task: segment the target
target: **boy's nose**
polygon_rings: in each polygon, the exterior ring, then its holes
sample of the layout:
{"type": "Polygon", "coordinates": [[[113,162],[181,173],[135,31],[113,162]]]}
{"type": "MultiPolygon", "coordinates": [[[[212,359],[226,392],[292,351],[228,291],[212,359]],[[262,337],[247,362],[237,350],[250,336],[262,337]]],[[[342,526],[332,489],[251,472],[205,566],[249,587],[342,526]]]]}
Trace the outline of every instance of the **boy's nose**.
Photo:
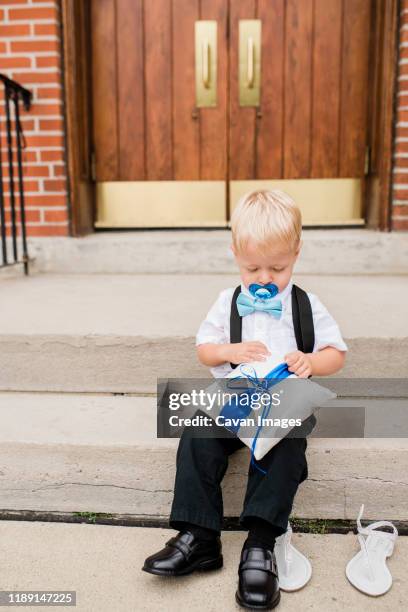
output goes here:
{"type": "Polygon", "coordinates": [[[259,284],[266,285],[273,282],[272,278],[268,275],[262,275],[259,279],[259,284]]]}

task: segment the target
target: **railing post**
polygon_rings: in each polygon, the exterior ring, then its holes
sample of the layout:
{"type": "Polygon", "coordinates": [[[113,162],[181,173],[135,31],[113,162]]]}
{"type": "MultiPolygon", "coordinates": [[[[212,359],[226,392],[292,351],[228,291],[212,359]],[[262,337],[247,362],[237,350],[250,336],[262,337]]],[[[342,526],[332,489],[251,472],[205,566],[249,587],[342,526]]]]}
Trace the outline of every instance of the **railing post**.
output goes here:
{"type": "Polygon", "coordinates": [[[14,185],[13,164],[12,141],[12,131],[10,113],[10,90],[8,85],[6,83],[5,92],[5,102],[6,114],[7,136],[8,161],[9,169],[9,184],[11,216],[12,232],[12,239],[14,262],[18,262],[17,237],[16,217],[15,210],[14,185]]]}
{"type": "Polygon", "coordinates": [[[24,192],[23,175],[21,150],[22,150],[20,135],[24,135],[21,128],[19,112],[18,96],[16,93],[13,98],[15,110],[15,117],[17,152],[18,172],[20,203],[21,230],[22,234],[23,254],[24,273],[28,275],[28,256],[26,236],[26,228],[25,209],[24,192]]]}
{"type": "Polygon", "coordinates": [[[3,179],[2,159],[1,140],[1,134],[0,137],[0,214],[1,238],[2,254],[2,258],[3,266],[9,265],[8,264],[7,254],[6,235],[5,215],[4,204],[3,179]]]}
{"type": "Polygon", "coordinates": [[[19,263],[24,263],[24,272],[27,276],[29,270],[28,266],[29,260],[27,247],[23,173],[21,152],[23,147],[21,137],[25,139],[21,125],[19,103],[21,98],[26,110],[30,110],[32,94],[18,83],[1,74],[0,79],[3,83],[5,95],[6,127],[10,196],[11,226],[11,232],[14,262],[8,261],[7,244],[7,239],[2,168],[1,139],[0,134],[0,213],[2,253],[3,263],[1,267],[19,263]],[[20,210],[20,217],[22,244],[22,260],[19,262],[17,240],[17,231],[16,208],[14,186],[13,153],[12,121],[10,107],[10,99],[13,103],[14,110],[15,138],[17,157],[20,210]]]}

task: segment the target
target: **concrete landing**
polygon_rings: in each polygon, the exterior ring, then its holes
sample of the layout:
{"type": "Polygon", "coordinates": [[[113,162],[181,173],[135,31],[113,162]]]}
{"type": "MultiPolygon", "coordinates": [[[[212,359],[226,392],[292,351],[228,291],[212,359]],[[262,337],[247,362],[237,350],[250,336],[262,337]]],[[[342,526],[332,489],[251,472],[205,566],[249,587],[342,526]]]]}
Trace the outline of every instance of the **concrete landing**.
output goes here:
{"type": "MultiPolygon", "coordinates": [[[[176,612],[188,610],[194,612],[236,612],[241,609],[235,602],[234,596],[237,584],[237,569],[242,544],[246,536],[244,532],[226,532],[222,534],[224,562],[223,569],[208,573],[198,573],[182,578],[169,579],[150,575],[140,570],[145,558],[160,549],[175,532],[171,530],[129,527],[0,521],[0,537],[2,553],[7,560],[2,567],[2,590],[75,590],[77,594],[77,610],[85,612],[176,612]]],[[[311,581],[299,592],[282,594],[278,609],[284,612],[313,611],[342,612],[346,610],[393,612],[408,609],[408,584],[406,580],[406,562],[408,555],[408,537],[399,537],[393,555],[387,562],[393,578],[393,586],[387,594],[378,598],[372,598],[358,591],[349,584],[345,575],[345,565],[359,549],[356,536],[351,533],[347,535],[322,535],[294,534],[293,541],[296,547],[311,560],[313,571],[311,581]]],[[[36,610],[46,612],[50,607],[38,606],[36,610]]]]}

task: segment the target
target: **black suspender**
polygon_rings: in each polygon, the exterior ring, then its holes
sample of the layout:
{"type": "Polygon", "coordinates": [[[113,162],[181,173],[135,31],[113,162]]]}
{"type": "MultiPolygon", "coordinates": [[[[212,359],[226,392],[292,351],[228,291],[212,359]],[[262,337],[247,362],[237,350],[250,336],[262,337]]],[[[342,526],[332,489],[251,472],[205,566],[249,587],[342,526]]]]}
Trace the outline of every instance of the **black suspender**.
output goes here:
{"type": "MultiPolygon", "coordinates": [[[[236,302],[239,295],[241,291],[241,286],[238,286],[235,290],[233,295],[231,304],[230,321],[230,343],[240,343],[242,340],[242,317],[239,315],[236,302]]],[[[238,364],[229,363],[233,369],[237,367],[238,364]]]]}
{"type": "MultiPolygon", "coordinates": [[[[307,353],[313,352],[315,340],[314,330],[313,317],[310,301],[306,292],[294,284],[292,290],[292,313],[294,329],[298,350],[307,353]]],[[[238,296],[241,291],[241,287],[239,285],[235,290],[232,298],[230,318],[230,343],[238,343],[242,341],[242,318],[239,316],[236,301],[238,296]]],[[[232,369],[237,368],[237,364],[231,364],[232,369]]]]}
{"type": "Polygon", "coordinates": [[[298,350],[299,350],[305,353],[312,353],[314,347],[315,341],[313,317],[310,301],[306,292],[294,284],[292,290],[292,315],[295,334],[298,350]]]}
{"type": "Polygon", "coordinates": [[[230,343],[237,343],[241,342],[242,338],[242,317],[239,316],[236,302],[239,295],[241,291],[241,287],[239,285],[235,290],[233,295],[231,304],[230,323],[230,343]]]}

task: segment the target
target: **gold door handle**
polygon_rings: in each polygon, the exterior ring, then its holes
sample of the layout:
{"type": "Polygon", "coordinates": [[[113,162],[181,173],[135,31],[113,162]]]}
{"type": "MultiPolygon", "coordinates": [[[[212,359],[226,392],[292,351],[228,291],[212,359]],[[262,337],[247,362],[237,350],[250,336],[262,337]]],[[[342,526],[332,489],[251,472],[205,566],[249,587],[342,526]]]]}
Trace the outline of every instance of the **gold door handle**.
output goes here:
{"type": "Polygon", "coordinates": [[[254,45],[254,41],[252,36],[249,36],[247,42],[247,84],[248,88],[253,88],[254,82],[254,54],[255,50],[254,45]]]}
{"type": "Polygon", "coordinates": [[[195,74],[196,96],[196,108],[207,107],[215,107],[217,104],[217,93],[216,89],[217,83],[217,22],[212,20],[200,20],[195,22],[195,74]]]}
{"type": "Polygon", "coordinates": [[[211,54],[211,50],[208,39],[204,39],[202,46],[202,79],[204,87],[208,89],[210,86],[210,72],[211,54]]]}
{"type": "Polygon", "coordinates": [[[238,60],[239,78],[239,102],[240,106],[251,106],[260,107],[261,74],[261,35],[262,25],[260,20],[239,20],[239,56],[238,60]]]}

